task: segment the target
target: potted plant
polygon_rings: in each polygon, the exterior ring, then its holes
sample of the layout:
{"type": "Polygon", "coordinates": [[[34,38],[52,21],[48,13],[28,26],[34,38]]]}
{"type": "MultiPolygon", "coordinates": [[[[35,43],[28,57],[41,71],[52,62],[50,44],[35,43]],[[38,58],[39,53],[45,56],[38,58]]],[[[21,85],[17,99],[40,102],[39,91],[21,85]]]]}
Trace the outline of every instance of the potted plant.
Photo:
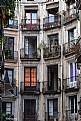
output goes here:
{"type": "Polygon", "coordinates": [[[32,54],[34,58],[37,58],[38,53],[36,52],[38,51],[34,51],[32,54]]]}
{"type": "Polygon", "coordinates": [[[16,80],[15,77],[12,81],[12,86],[16,86],[16,80]]]}

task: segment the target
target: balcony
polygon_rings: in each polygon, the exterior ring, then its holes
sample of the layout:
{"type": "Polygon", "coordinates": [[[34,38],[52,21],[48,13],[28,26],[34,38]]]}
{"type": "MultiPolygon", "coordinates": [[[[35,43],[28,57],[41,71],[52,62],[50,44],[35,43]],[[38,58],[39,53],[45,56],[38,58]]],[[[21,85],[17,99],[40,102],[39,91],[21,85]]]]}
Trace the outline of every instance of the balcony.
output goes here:
{"type": "Polygon", "coordinates": [[[21,25],[21,29],[24,30],[38,30],[36,31],[40,30],[40,18],[36,19],[22,19],[21,25]],[[32,23],[29,22],[32,21],[32,23]]]}
{"type": "Polygon", "coordinates": [[[63,22],[64,25],[74,21],[77,20],[76,12],[75,11],[70,13],[69,11],[71,10],[66,10],[68,11],[64,11],[63,14],[64,15],[63,22]]]}
{"type": "Polygon", "coordinates": [[[18,51],[16,51],[12,52],[7,50],[3,53],[5,53],[4,56],[4,61],[7,62],[13,62],[13,63],[17,62],[18,58],[18,51]]]}
{"type": "Polygon", "coordinates": [[[18,20],[10,19],[9,22],[8,28],[18,29],[18,20]]]}
{"type": "Polygon", "coordinates": [[[39,121],[37,115],[38,114],[26,115],[25,113],[24,118],[24,120],[22,121],[39,121]]]}
{"type": "Polygon", "coordinates": [[[52,58],[56,58],[60,57],[61,53],[61,46],[59,45],[53,45],[51,48],[49,47],[44,48],[43,53],[43,58],[48,59],[52,58]]]}
{"type": "Polygon", "coordinates": [[[21,82],[20,91],[21,94],[28,93],[39,94],[40,92],[40,82],[31,82],[33,83],[28,82],[30,83],[26,82],[28,83],[21,82]]]}
{"type": "Polygon", "coordinates": [[[69,78],[64,79],[64,86],[66,93],[67,91],[71,91],[74,90],[72,91],[79,90],[80,86],[79,76],[78,78],[78,76],[74,76],[69,78]]]}
{"type": "Polygon", "coordinates": [[[60,93],[61,89],[61,81],[59,77],[57,81],[56,79],[56,82],[49,81],[51,82],[45,81],[43,83],[43,89],[42,90],[44,94],[48,93],[46,94],[51,93],[56,93],[54,94],[59,93],[60,93]],[[55,84],[54,85],[54,83],[55,83],[55,84]]]}
{"type": "Polygon", "coordinates": [[[20,51],[20,59],[23,60],[40,60],[40,51],[36,50],[37,51],[31,51],[30,54],[26,54],[25,48],[21,48],[20,51]]]}
{"type": "Polygon", "coordinates": [[[81,63],[81,38],[79,38],[76,44],[76,57],[77,63],[81,63]]]}
{"type": "Polygon", "coordinates": [[[53,115],[48,115],[48,112],[45,112],[45,121],[59,121],[59,112],[53,112],[53,115]]]}
{"type": "Polygon", "coordinates": [[[75,54],[75,40],[72,40],[72,41],[64,44],[63,47],[63,54],[66,56],[73,54],[75,54]]]}
{"type": "Polygon", "coordinates": [[[78,114],[74,112],[77,112],[77,110],[66,110],[66,121],[77,121],[78,119],[78,114]]]}
{"type": "Polygon", "coordinates": [[[43,29],[46,30],[60,27],[61,25],[61,16],[59,15],[55,15],[53,16],[44,18],[43,20],[44,24],[43,25],[43,29]]]}
{"type": "Polygon", "coordinates": [[[7,121],[14,121],[14,115],[10,114],[6,114],[4,111],[2,114],[2,119],[4,120],[5,119],[7,121]]]}

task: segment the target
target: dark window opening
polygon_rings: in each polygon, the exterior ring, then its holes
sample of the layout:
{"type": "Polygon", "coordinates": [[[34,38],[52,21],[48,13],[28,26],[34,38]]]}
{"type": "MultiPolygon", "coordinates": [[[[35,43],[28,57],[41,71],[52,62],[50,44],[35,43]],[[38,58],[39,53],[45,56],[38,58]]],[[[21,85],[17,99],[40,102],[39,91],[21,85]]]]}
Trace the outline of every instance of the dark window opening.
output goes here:
{"type": "Polygon", "coordinates": [[[37,37],[35,36],[30,36],[32,37],[26,36],[24,38],[24,42],[25,56],[27,56],[29,58],[33,58],[34,56],[34,52],[37,52],[37,37]]]}
{"type": "Polygon", "coordinates": [[[13,59],[14,57],[14,37],[6,37],[4,44],[4,49],[5,55],[5,59],[13,59]]]}
{"type": "Polygon", "coordinates": [[[48,66],[48,90],[52,90],[57,91],[58,87],[58,65],[50,65],[52,66],[48,66]]]}

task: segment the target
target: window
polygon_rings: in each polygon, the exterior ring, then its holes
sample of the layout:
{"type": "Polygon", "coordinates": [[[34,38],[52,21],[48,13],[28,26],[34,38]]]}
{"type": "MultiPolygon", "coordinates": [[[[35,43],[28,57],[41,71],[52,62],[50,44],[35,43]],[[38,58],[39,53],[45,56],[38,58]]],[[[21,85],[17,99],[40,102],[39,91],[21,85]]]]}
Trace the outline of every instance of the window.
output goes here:
{"type": "Polygon", "coordinates": [[[33,52],[37,50],[37,37],[35,36],[30,36],[32,37],[26,36],[24,38],[24,42],[25,56],[26,56],[30,58],[33,58],[33,52]]]}
{"type": "Polygon", "coordinates": [[[36,67],[26,67],[25,70],[25,86],[32,86],[30,87],[36,86],[36,78],[37,72],[36,71],[36,67]]]}
{"type": "MultiPolygon", "coordinates": [[[[48,45],[50,49],[50,51],[52,51],[52,47],[59,44],[59,41],[58,34],[53,34],[55,35],[49,35],[48,38],[48,45]]],[[[54,50],[57,51],[57,48],[54,50]]]]}
{"type": "Polygon", "coordinates": [[[12,114],[12,103],[10,102],[2,102],[2,111],[5,112],[7,113],[5,114],[12,114]]]}
{"type": "Polygon", "coordinates": [[[37,11],[35,10],[26,10],[25,12],[26,20],[26,24],[36,24],[37,22],[37,11]]]}
{"type": "Polygon", "coordinates": [[[69,107],[71,112],[70,113],[72,114],[77,113],[77,95],[73,96],[70,96],[69,99],[69,106],[71,107],[69,107]]]}
{"type": "Polygon", "coordinates": [[[53,22],[58,20],[56,12],[57,13],[58,12],[58,8],[56,8],[48,10],[48,19],[49,23],[53,22]]]}
{"type": "Polygon", "coordinates": [[[48,70],[48,76],[47,74],[48,78],[48,90],[50,90],[57,91],[58,89],[58,65],[51,65],[53,66],[48,66],[47,70],[48,68],[47,72],[48,70]]]}
{"type": "Polygon", "coordinates": [[[48,99],[48,115],[51,116],[57,116],[58,114],[58,98],[54,99],[48,99]]]}
{"type": "Polygon", "coordinates": [[[68,30],[68,41],[70,42],[74,40],[76,36],[76,28],[71,28],[73,29],[68,30]]]}
{"type": "Polygon", "coordinates": [[[4,46],[5,54],[5,59],[12,58],[13,58],[14,54],[13,51],[14,53],[14,37],[6,37],[4,46]]]}
{"type": "Polygon", "coordinates": [[[73,13],[76,13],[76,9],[74,9],[74,6],[76,6],[75,0],[70,0],[68,3],[68,11],[71,16],[73,13]]]}
{"type": "Polygon", "coordinates": [[[76,81],[77,71],[77,64],[73,62],[71,63],[70,63],[69,67],[70,65],[70,82],[76,81]]]}
{"type": "Polygon", "coordinates": [[[13,69],[5,69],[4,71],[4,75],[2,76],[2,80],[3,78],[5,81],[9,81],[10,84],[12,84],[13,78],[13,69]],[[5,79],[6,78],[9,80],[5,80],[5,79]],[[9,77],[6,77],[7,75],[9,77]]]}

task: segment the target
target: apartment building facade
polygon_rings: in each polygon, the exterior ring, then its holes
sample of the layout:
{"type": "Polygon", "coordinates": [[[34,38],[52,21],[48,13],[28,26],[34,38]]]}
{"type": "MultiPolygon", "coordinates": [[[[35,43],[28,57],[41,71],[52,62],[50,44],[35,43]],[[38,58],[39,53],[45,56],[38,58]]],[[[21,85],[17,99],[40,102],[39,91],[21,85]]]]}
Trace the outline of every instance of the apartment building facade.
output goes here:
{"type": "Polygon", "coordinates": [[[15,12],[16,18],[9,20],[9,24],[7,28],[5,28],[4,57],[4,74],[2,78],[5,82],[4,87],[4,91],[2,95],[2,111],[8,114],[7,120],[11,120],[9,116],[12,115],[12,119],[16,121],[79,121],[80,117],[78,113],[78,108],[79,110],[78,104],[80,97],[80,72],[77,66],[75,57],[76,55],[75,50],[75,46],[80,35],[80,21],[77,19],[75,5],[76,7],[76,0],[40,0],[23,0],[19,1],[15,0],[16,7],[15,12]]]}

